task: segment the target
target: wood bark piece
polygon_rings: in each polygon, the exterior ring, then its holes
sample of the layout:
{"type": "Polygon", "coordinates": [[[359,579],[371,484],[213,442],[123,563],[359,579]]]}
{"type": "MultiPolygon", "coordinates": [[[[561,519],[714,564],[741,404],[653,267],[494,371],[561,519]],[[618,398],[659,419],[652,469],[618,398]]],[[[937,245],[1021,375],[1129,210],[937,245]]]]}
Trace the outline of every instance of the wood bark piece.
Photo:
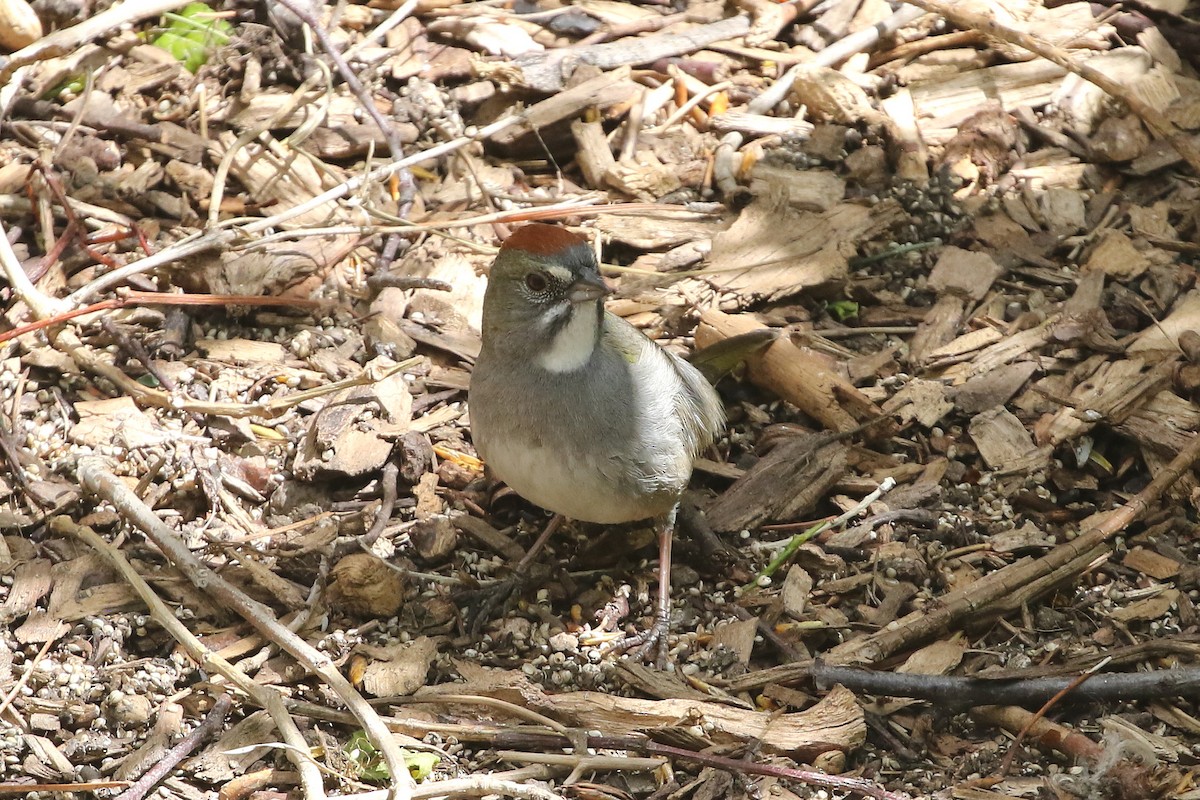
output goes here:
{"type": "Polygon", "coordinates": [[[1043,465],[1049,461],[1050,450],[1039,450],[1023,423],[1011,412],[1002,407],[997,407],[976,415],[970,421],[969,434],[989,468],[1000,471],[1029,471],[1043,465]]]}
{"type": "Polygon", "coordinates": [[[630,79],[631,70],[626,66],[610,72],[593,77],[525,109],[520,115],[520,124],[498,131],[489,138],[492,143],[506,149],[519,148],[521,140],[534,137],[537,132],[557,122],[580,115],[588,108],[604,108],[627,101],[641,91],[642,87],[630,79]]]}
{"type": "Polygon", "coordinates": [[[604,188],[606,172],[616,164],[601,123],[596,121],[575,120],[570,127],[577,147],[576,160],[589,186],[595,189],[604,188]]]}
{"type": "MultiPolygon", "coordinates": [[[[752,357],[748,363],[748,376],[754,384],[773,392],[794,405],[832,431],[848,431],[883,414],[880,408],[840,375],[830,362],[810,348],[798,346],[787,338],[780,338],[764,351],[752,357]]],[[[766,327],[747,316],[733,316],[711,309],[701,313],[701,322],[696,332],[696,345],[702,348],[732,336],[766,327]]]]}
{"type": "Polygon", "coordinates": [[[589,65],[603,70],[640,65],[693,52],[716,42],[742,37],[750,31],[751,24],[748,15],[741,15],[677,32],[665,32],[642,37],[628,37],[601,45],[566,47],[517,57],[513,63],[520,69],[520,83],[531,90],[549,93],[561,91],[570,75],[580,66],[589,65]]]}
{"type": "Polygon", "coordinates": [[[768,191],[743,210],[728,230],[714,237],[709,265],[695,281],[702,281],[722,292],[722,309],[729,310],[743,308],[751,304],[781,300],[808,288],[833,284],[847,279],[850,259],[857,254],[860,242],[870,240],[900,221],[904,214],[896,203],[884,201],[869,208],[849,203],[837,202],[821,212],[799,210],[790,204],[790,193],[773,180],[768,191]]]}
{"type": "Polygon", "coordinates": [[[1167,360],[1148,369],[1142,358],[1102,363],[1094,374],[1075,388],[1070,395],[1070,406],[1062,409],[1048,419],[1039,421],[1034,430],[1038,441],[1054,446],[1075,439],[1089,431],[1101,422],[1110,425],[1119,424],[1138,407],[1159,393],[1169,382],[1174,360],[1167,360]]]}
{"type": "Polygon", "coordinates": [[[821,444],[828,441],[828,436],[815,435],[797,438],[779,445],[757,463],[714,501],[706,511],[707,521],[715,531],[732,532],[754,528],[766,522],[792,520],[810,515],[817,505],[845,474],[849,466],[845,445],[841,443],[821,444]]]}

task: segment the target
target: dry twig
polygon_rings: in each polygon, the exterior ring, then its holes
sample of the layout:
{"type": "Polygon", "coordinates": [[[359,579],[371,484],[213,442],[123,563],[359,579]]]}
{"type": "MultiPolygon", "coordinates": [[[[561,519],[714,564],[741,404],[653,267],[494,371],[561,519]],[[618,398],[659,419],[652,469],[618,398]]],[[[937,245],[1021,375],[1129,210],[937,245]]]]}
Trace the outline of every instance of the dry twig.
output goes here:
{"type": "Polygon", "coordinates": [[[321,773],[307,754],[309,748],[300,730],[286,709],[283,698],[277,690],[257,683],[237,667],[205,646],[178,618],[158,596],[141,575],[125,558],[123,554],[88,527],[77,524],[67,517],[61,515],[50,522],[55,533],[72,535],[98,552],[133,589],[146,605],[152,617],[187,651],[188,655],[208,671],[223,676],[270,714],[284,740],[289,746],[285,751],[299,772],[307,800],[321,800],[324,796],[321,773]]]}
{"type": "Polygon", "coordinates": [[[836,663],[874,663],[906,648],[927,640],[971,618],[978,618],[993,609],[994,605],[1015,595],[1029,584],[1036,584],[1041,591],[1048,590],[1058,583],[1080,573],[1104,551],[1106,544],[1141,516],[1200,459],[1200,435],[1195,435],[1186,447],[1138,494],[1074,540],[1058,546],[1037,560],[1024,559],[994,572],[942,598],[935,608],[915,611],[875,634],[835,647],[827,656],[836,663]]]}
{"type": "Polygon", "coordinates": [[[111,503],[121,516],[140,530],[197,586],[226,607],[238,613],[267,639],[277,644],[325,682],[346,705],[362,725],[373,745],[383,754],[391,779],[389,797],[407,800],[411,797],[412,779],[404,759],[393,737],[378,715],[329,659],[290,630],[280,624],[270,609],[229,584],[196,557],[177,536],[125,484],[112,473],[105,459],[89,457],[81,459],[78,468],[80,482],[84,488],[111,503]]]}
{"type": "Polygon", "coordinates": [[[221,694],[202,723],[166,752],[150,769],[118,796],[116,800],[142,800],[180,763],[208,739],[217,734],[223,726],[225,718],[232,706],[232,700],[228,694],[221,694]]]}

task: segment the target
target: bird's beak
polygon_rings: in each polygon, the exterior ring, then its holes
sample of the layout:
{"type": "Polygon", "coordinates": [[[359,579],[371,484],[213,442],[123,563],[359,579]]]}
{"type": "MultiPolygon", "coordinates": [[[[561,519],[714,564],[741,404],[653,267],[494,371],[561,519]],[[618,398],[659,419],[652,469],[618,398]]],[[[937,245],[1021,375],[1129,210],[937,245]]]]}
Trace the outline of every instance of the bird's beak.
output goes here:
{"type": "Polygon", "coordinates": [[[608,286],[600,276],[579,278],[570,285],[568,292],[568,297],[572,304],[579,304],[600,299],[612,294],[614,290],[608,286]]]}

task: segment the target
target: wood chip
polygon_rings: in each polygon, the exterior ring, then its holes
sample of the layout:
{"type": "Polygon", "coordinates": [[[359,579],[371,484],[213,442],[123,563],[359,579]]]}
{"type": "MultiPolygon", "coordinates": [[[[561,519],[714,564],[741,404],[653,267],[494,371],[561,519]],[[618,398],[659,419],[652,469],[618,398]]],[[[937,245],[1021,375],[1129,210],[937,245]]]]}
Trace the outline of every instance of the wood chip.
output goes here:
{"type": "Polygon", "coordinates": [[[1119,622],[1127,624],[1135,622],[1147,622],[1160,619],[1171,610],[1172,606],[1178,601],[1179,591],[1175,589],[1166,589],[1156,595],[1114,610],[1111,614],[1112,618],[1119,622]]]}
{"type": "Polygon", "coordinates": [[[1026,428],[1016,416],[1004,408],[995,408],[977,415],[970,422],[969,433],[984,460],[991,469],[1002,471],[1031,469],[1048,461],[1049,453],[1038,449],[1026,428]]]}
{"type": "Polygon", "coordinates": [[[1136,547],[1129,551],[1121,561],[1125,566],[1138,571],[1158,580],[1167,580],[1173,578],[1179,573],[1181,566],[1179,562],[1155,552],[1141,547],[1136,547]]]}
{"type": "Polygon", "coordinates": [[[377,697],[408,696],[426,684],[428,672],[437,653],[437,639],[421,636],[410,642],[381,647],[361,648],[360,651],[370,656],[371,660],[365,670],[362,680],[364,690],[377,697]]]}

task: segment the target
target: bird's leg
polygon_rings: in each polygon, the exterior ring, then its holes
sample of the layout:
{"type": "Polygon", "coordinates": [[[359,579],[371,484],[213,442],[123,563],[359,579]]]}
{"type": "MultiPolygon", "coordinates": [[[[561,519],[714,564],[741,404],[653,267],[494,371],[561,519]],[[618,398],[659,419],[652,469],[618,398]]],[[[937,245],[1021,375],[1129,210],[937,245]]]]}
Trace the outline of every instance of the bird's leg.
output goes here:
{"type": "Polygon", "coordinates": [[[605,651],[612,652],[631,651],[633,657],[649,662],[651,655],[659,669],[665,669],[668,661],[667,641],[670,625],[671,596],[670,583],[672,546],[676,519],[679,507],[677,503],[663,519],[659,529],[659,575],[658,598],[654,624],[648,629],[610,645],[605,651]]]}
{"type": "Polygon", "coordinates": [[[515,573],[522,574],[544,547],[549,539],[560,529],[565,520],[564,516],[560,514],[555,514],[539,537],[530,547],[514,568],[515,573]]]}
{"type": "Polygon", "coordinates": [[[561,514],[555,514],[543,531],[518,562],[509,577],[500,580],[477,593],[479,598],[469,619],[468,629],[472,635],[476,635],[482,626],[491,616],[492,612],[498,608],[506,610],[513,597],[522,590],[527,580],[529,568],[548,541],[562,526],[565,519],[561,514]]]}

